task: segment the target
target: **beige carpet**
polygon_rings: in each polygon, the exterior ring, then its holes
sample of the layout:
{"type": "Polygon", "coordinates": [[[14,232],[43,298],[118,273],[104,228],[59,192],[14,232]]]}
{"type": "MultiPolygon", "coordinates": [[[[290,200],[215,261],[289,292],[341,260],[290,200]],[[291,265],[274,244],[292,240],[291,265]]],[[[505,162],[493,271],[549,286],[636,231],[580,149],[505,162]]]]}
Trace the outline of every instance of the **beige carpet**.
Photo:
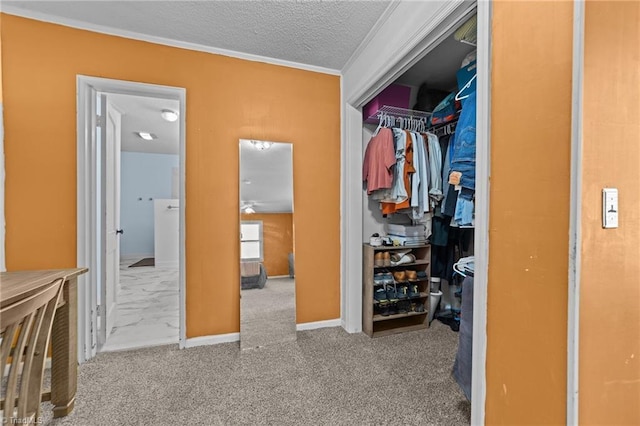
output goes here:
{"type": "Polygon", "coordinates": [[[372,339],[363,334],[350,335],[339,327],[299,332],[297,341],[241,352],[237,343],[223,344],[179,350],[176,345],[141,349],[135,351],[103,353],[80,367],[76,408],[69,417],[51,420],[51,405],[46,402],[44,424],[89,426],[116,425],[375,425],[469,425],[470,406],[450,375],[458,335],[436,320],[430,329],[372,339]]]}
{"type": "Polygon", "coordinates": [[[296,340],[295,286],[295,279],[287,278],[269,278],[263,289],[250,289],[241,291],[241,314],[240,337],[241,346],[242,350],[264,347],[270,345],[292,341],[296,340]]]}

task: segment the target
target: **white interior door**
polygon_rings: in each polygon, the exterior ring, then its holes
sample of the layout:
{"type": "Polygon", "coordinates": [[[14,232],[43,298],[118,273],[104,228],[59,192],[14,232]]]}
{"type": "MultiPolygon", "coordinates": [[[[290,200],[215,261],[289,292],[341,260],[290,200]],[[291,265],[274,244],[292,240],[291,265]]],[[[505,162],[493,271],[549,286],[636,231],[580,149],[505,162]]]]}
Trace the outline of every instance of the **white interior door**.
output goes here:
{"type": "Polygon", "coordinates": [[[119,289],[120,236],[122,232],[120,228],[120,183],[121,115],[111,104],[107,98],[106,105],[105,130],[106,130],[104,187],[105,191],[105,244],[106,248],[105,259],[105,283],[102,294],[105,308],[102,312],[106,314],[104,333],[106,338],[114,327],[116,319],[116,306],[119,289]]]}

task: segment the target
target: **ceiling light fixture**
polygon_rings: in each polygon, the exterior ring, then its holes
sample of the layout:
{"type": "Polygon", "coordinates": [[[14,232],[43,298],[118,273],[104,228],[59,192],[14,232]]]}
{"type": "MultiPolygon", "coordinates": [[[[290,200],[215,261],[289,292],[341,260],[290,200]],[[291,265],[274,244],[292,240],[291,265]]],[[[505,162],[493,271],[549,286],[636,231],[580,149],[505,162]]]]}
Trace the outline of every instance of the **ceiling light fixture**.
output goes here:
{"type": "Polygon", "coordinates": [[[244,213],[249,214],[254,214],[255,212],[255,210],[250,206],[248,206],[244,208],[244,213]]]}
{"type": "Polygon", "coordinates": [[[158,138],[157,137],[155,134],[154,134],[147,132],[135,132],[139,137],[145,140],[150,141],[158,138]]]}
{"type": "Polygon", "coordinates": [[[175,111],[167,109],[163,109],[161,112],[161,115],[163,119],[169,122],[175,122],[178,118],[179,114],[175,111]]]}
{"type": "Polygon", "coordinates": [[[251,143],[254,147],[255,148],[259,150],[265,150],[269,149],[272,145],[273,144],[272,142],[253,140],[251,140],[251,143]]]}

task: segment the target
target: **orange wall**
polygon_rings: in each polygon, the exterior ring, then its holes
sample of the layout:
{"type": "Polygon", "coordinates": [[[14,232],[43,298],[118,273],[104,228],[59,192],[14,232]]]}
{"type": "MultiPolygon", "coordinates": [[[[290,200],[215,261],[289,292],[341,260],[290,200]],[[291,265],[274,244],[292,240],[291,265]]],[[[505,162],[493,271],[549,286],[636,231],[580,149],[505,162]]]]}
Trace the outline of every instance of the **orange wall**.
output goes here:
{"type": "Polygon", "coordinates": [[[605,2],[587,1],[585,15],[584,105],[582,192],[582,243],[580,309],[579,396],[579,419],[581,424],[640,425],[640,116],[640,2],[605,2]],[[619,191],[619,229],[603,229],[601,192],[603,187],[617,187],[619,191]]]}
{"type": "Polygon", "coordinates": [[[338,318],[340,314],[340,78],[335,76],[159,45],[89,32],[3,14],[2,30],[4,85],[6,174],[7,266],[9,270],[70,267],[76,265],[76,74],[183,87],[187,89],[186,168],[186,292],[187,337],[239,332],[239,245],[238,138],[291,141],[295,146],[294,166],[297,246],[297,319],[300,323],[338,318]],[[322,274],[318,274],[318,253],[322,253],[322,274]]]}
{"type": "Polygon", "coordinates": [[[486,424],[564,424],[566,420],[566,378],[569,203],[570,195],[570,147],[573,9],[571,2],[536,2],[494,1],[492,26],[491,149],[488,310],[486,393],[486,424]]]}
{"type": "Polygon", "coordinates": [[[268,276],[289,275],[288,254],[293,252],[294,248],[293,239],[293,214],[289,213],[275,213],[273,214],[242,214],[240,218],[244,221],[263,221],[263,237],[264,263],[268,276]]]}

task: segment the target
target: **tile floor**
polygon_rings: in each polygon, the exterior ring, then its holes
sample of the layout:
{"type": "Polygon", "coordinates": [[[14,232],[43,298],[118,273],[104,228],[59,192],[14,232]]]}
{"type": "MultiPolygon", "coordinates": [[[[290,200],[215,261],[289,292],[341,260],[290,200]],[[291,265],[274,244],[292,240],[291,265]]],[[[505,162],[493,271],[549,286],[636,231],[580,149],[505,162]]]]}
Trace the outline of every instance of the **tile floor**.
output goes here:
{"type": "Polygon", "coordinates": [[[120,276],[121,290],[118,296],[116,311],[116,321],[114,327],[100,351],[114,351],[166,344],[176,344],[179,340],[179,307],[178,284],[178,269],[172,268],[148,267],[139,267],[129,268],[129,266],[142,258],[123,258],[120,264],[120,276]]]}

